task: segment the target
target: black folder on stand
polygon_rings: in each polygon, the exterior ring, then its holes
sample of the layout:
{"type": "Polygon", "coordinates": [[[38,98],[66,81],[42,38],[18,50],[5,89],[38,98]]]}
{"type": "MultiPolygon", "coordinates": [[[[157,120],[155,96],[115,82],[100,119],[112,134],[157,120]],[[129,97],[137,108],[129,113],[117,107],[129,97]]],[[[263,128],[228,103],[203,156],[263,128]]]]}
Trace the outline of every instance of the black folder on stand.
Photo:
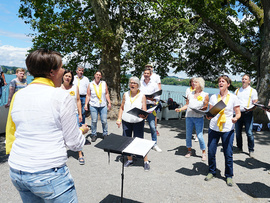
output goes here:
{"type": "Polygon", "coordinates": [[[123,196],[124,176],[124,155],[134,155],[138,156],[145,157],[150,150],[154,145],[156,141],[147,140],[139,138],[134,138],[123,136],[116,135],[112,133],[108,136],[102,141],[95,145],[95,147],[102,149],[107,152],[110,153],[110,152],[123,155],[122,156],[122,164],[121,185],[121,203],[123,203],[123,196]]]}
{"type": "Polygon", "coordinates": [[[108,136],[102,141],[95,145],[95,147],[102,149],[104,149],[104,151],[118,154],[129,155],[136,155],[141,157],[145,157],[152,147],[154,146],[155,142],[153,141],[139,138],[135,138],[123,136],[115,135],[116,134],[111,134],[108,136]]]}

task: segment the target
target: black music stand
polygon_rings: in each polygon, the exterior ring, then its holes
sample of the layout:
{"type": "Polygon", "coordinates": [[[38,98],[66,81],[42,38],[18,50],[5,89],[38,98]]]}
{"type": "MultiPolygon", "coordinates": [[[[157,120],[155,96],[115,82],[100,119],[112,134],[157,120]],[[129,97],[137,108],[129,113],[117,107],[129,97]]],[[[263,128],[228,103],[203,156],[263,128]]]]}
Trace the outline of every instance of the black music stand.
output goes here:
{"type": "Polygon", "coordinates": [[[153,141],[147,140],[139,138],[134,138],[116,135],[115,134],[111,134],[108,136],[103,140],[94,146],[101,149],[109,153],[114,153],[123,155],[122,156],[123,161],[122,165],[121,184],[121,203],[123,203],[123,196],[124,176],[124,156],[127,155],[127,156],[134,155],[144,158],[154,145],[156,143],[153,141]]]}

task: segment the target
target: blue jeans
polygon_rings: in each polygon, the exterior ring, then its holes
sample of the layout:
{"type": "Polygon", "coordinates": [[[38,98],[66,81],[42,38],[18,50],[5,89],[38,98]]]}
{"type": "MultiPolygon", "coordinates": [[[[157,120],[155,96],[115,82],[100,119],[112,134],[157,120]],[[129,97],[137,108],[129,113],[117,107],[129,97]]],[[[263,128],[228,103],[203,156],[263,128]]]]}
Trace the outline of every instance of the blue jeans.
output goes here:
{"type": "Polygon", "coordinates": [[[225,176],[226,178],[230,177],[230,179],[233,175],[233,146],[234,134],[234,130],[227,132],[219,132],[212,130],[209,127],[208,136],[208,159],[209,169],[209,173],[212,173],[214,176],[216,173],[216,152],[218,143],[220,138],[221,138],[222,142],[223,151],[225,159],[225,176]]]}
{"type": "Polygon", "coordinates": [[[253,112],[251,111],[249,112],[241,112],[241,116],[239,120],[237,121],[235,125],[236,137],[237,147],[241,149],[242,149],[243,145],[242,137],[242,133],[243,125],[245,125],[245,131],[247,136],[248,144],[248,148],[249,152],[253,152],[254,150],[254,138],[252,130],[253,126],[253,112]]]}
{"type": "Polygon", "coordinates": [[[91,124],[92,136],[97,135],[96,131],[97,127],[98,114],[100,114],[101,123],[102,123],[103,132],[103,136],[104,136],[108,135],[108,131],[107,116],[107,106],[101,107],[96,107],[90,106],[91,120],[91,124]]]}
{"type": "Polygon", "coordinates": [[[25,172],[10,168],[10,176],[13,184],[19,192],[22,200],[24,203],[35,202],[59,203],[66,202],[70,202],[77,203],[78,201],[73,179],[69,171],[67,166],[64,166],[60,168],[55,168],[43,171],[33,173],[25,172]]]}
{"type": "Polygon", "coordinates": [[[81,105],[82,119],[82,123],[81,121],[80,126],[83,124],[85,124],[85,111],[84,107],[85,105],[85,101],[86,97],[84,96],[80,96],[81,105]]]}
{"type": "Polygon", "coordinates": [[[197,136],[199,141],[201,151],[206,149],[205,141],[204,143],[203,133],[204,121],[203,117],[198,118],[196,117],[186,117],[186,146],[187,148],[191,148],[192,146],[192,135],[193,127],[195,126],[197,136]]]}
{"type": "Polygon", "coordinates": [[[144,138],[144,125],[145,121],[144,120],[140,122],[136,123],[132,123],[126,122],[124,120],[122,121],[123,131],[123,136],[132,137],[132,132],[134,132],[133,138],[134,137],[144,138]]]}
{"type": "MultiPolygon", "coordinates": [[[[153,113],[152,113],[148,115],[147,119],[151,132],[152,141],[155,141],[157,144],[157,134],[155,124],[155,115],[154,117],[153,113]]],[[[151,108],[147,106],[147,110],[149,108],[151,108]]]]}

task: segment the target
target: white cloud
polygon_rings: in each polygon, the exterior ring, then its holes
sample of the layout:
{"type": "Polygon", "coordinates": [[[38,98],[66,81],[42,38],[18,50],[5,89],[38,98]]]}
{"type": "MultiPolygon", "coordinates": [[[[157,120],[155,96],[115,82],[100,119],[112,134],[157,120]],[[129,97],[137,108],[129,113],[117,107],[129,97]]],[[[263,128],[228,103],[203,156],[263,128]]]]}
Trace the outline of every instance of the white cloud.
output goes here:
{"type": "Polygon", "coordinates": [[[1,30],[0,28],[0,35],[3,36],[17,39],[30,40],[31,42],[32,37],[25,35],[27,34],[20,33],[16,33],[4,30],[1,30]]]}
{"type": "Polygon", "coordinates": [[[2,45],[4,46],[0,46],[0,59],[1,63],[0,65],[13,66],[21,67],[26,68],[25,62],[27,51],[31,47],[25,48],[21,48],[8,45],[2,45]]]}

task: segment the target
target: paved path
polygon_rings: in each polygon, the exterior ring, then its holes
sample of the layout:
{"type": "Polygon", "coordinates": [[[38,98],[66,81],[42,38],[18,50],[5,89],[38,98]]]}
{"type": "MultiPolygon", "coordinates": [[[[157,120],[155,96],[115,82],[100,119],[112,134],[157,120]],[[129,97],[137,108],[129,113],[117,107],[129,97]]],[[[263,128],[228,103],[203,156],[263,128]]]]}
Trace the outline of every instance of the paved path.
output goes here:
{"type": "MultiPolygon", "coordinates": [[[[246,138],[244,144],[244,153],[234,155],[234,187],[227,187],[224,177],[224,159],[221,146],[218,147],[217,154],[217,162],[218,174],[216,178],[208,182],[204,181],[204,177],[207,175],[208,169],[207,162],[201,162],[201,153],[198,142],[193,142],[193,147],[195,155],[190,158],[185,158],[186,149],[185,144],[185,119],[179,120],[159,121],[158,128],[160,135],[158,138],[158,145],[163,150],[161,153],[151,150],[148,156],[150,162],[151,169],[148,173],[143,170],[143,163],[141,159],[137,159],[133,167],[125,168],[124,189],[124,202],[129,203],[141,202],[150,203],[200,202],[270,202],[270,174],[266,171],[270,169],[270,132],[255,132],[255,153],[256,159],[249,158],[247,150],[246,138]]],[[[121,158],[115,154],[110,154],[110,165],[108,162],[108,154],[93,146],[102,139],[98,138],[96,142],[89,145],[85,145],[84,150],[86,165],[80,166],[77,160],[77,153],[68,151],[69,158],[67,163],[75,182],[79,200],[80,203],[95,203],[99,202],[108,203],[120,202],[121,178],[121,158]]],[[[6,203],[10,202],[14,203],[21,202],[19,195],[9,179],[9,170],[7,162],[7,156],[3,155],[4,146],[1,142],[0,149],[0,202],[6,203]]],[[[114,121],[109,121],[109,131],[121,135],[122,129],[118,129],[114,121]]],[[[145,132],[145,139],[151,139],[150,130],[146,123],[145,132]]],[[[205,121],[204,138],[207,143],[207,135],[208,121],[205,121]]],[[[101,124],[99,121],[98,126],[98,132],[101,132],[101,124]]],[[[4,138],[0,137],[2,143],[4,138]]]]}

